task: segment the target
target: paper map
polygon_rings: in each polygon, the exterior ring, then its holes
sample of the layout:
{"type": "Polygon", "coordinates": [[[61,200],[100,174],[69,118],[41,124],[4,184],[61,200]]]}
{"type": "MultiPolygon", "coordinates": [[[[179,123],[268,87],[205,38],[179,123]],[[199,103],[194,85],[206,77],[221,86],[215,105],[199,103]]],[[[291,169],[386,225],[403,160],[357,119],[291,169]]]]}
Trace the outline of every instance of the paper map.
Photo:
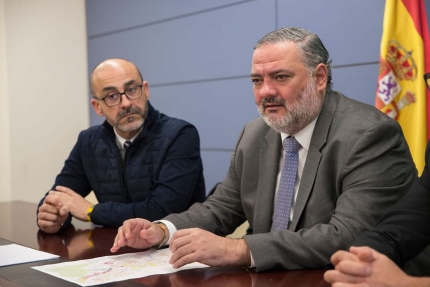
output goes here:
{"type": "Polygon", "coordinates": [[[188,269],[209,267],[200,263],[194,263],[186,265],[178,269],[174,269],[168,262],[172,254],[170,250],[167,248],[160,250],[151,250],[143,252],[118,255],[101,257],[92,259],[75,261],[32,267],[37,270],[82,286],[89,286],[111,282],[143,277],[158,274],[166,274],[188,269]]]}

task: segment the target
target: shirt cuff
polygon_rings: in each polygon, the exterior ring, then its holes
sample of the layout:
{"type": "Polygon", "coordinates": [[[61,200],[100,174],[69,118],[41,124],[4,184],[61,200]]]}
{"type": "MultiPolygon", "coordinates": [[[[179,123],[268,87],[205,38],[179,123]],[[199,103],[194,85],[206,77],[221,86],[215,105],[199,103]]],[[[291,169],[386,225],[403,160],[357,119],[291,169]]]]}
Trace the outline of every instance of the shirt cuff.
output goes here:
{"type": "Polygon", "coordinates": [[[154,223],[157,222],[163,223],[167,228],[169,231],[169,236],[168,240],[165,245],[169,245],[170,243],[170,241],[173,235],[177,230],[175,226],[170,221],[164,220],[156,220],[158,221],[154,221],[154,223]]]}
{"type": "Polygon", "coordinates": [[[250,252],[251,262],[251,266],[248,267],[252,268],[255,268],[255,264],[251,251],[250,252]]]}

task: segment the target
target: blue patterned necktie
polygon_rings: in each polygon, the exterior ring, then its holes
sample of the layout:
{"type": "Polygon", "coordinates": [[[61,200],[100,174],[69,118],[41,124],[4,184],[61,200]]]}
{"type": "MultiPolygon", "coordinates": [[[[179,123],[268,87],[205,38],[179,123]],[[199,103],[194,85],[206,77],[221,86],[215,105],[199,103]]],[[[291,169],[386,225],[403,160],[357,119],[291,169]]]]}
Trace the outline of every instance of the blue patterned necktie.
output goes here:
{"type": "Polygon", "coordinates": [[[301,146],[294,137],[288,137],[284,139],[283,144],[285,151],[285,157],[282,169],[275,205],[271,230],[272,231],[288,229],[290,214],[294,193],[295,183],[297,175],[298,165],[298,152],[301,146]]]}
{"type": "Polygon", "coordinates": [[[128,140],[124,142],[124,153],[131,144],[131,141],[128,140]]]}

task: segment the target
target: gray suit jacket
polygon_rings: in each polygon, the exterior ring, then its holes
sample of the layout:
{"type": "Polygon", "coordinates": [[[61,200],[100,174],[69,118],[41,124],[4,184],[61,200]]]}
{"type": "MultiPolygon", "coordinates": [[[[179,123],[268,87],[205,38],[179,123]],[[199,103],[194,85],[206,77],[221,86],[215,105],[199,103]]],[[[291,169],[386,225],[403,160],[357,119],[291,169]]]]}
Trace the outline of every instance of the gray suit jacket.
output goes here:
{"type": "Polygon", "coordinates": [[[398,123],[373,107],[350,99],[337,92],[332,91],[327,94],[313,133],[294,209],[293,219],[288,230],[270,232],[273,211],[275,190],[280,158],[282,150],[280,134],[269,128],[261,118],[256,119],[246,125],[241,134],[231,160],[229,170],[225,178],[212,195],[202,204],[196,203],[186,212],[165,217],[179,229],[197,227],[222,235],[229,234],[245,220],[249,220],[250,228],[248,234],[244,237],[251,251],[258,272],[274,268],[294,269],[311,268],[321,268],[328,264],[330,257],[336,250],[348,248],[355,238],[364,231],[373,227],[384,211],[394,205],[404,194],[415,178],[416,172],[408,147],[398,123]]]}

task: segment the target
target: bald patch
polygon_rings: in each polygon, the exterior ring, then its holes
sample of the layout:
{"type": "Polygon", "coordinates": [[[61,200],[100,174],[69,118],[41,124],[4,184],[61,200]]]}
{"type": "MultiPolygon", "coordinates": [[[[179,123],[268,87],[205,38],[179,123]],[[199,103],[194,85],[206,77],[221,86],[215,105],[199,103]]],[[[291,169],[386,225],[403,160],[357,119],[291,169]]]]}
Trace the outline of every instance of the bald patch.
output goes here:
{"type": "Polygon", "coordinates": [[[90,84],[91,90],[93,97],[96,97],[95,84],[95,82],[98,77],[98,73],[106,69],[123,69],[124,67],[131,66],[137,71],[141,81],[143,81],[143,79],[142,75],[140,71],[136,66],[135,64],[125,59],[117,58],[111,58],[102,62],[95,67],[92,72],[90,78],[90,84]]]}

